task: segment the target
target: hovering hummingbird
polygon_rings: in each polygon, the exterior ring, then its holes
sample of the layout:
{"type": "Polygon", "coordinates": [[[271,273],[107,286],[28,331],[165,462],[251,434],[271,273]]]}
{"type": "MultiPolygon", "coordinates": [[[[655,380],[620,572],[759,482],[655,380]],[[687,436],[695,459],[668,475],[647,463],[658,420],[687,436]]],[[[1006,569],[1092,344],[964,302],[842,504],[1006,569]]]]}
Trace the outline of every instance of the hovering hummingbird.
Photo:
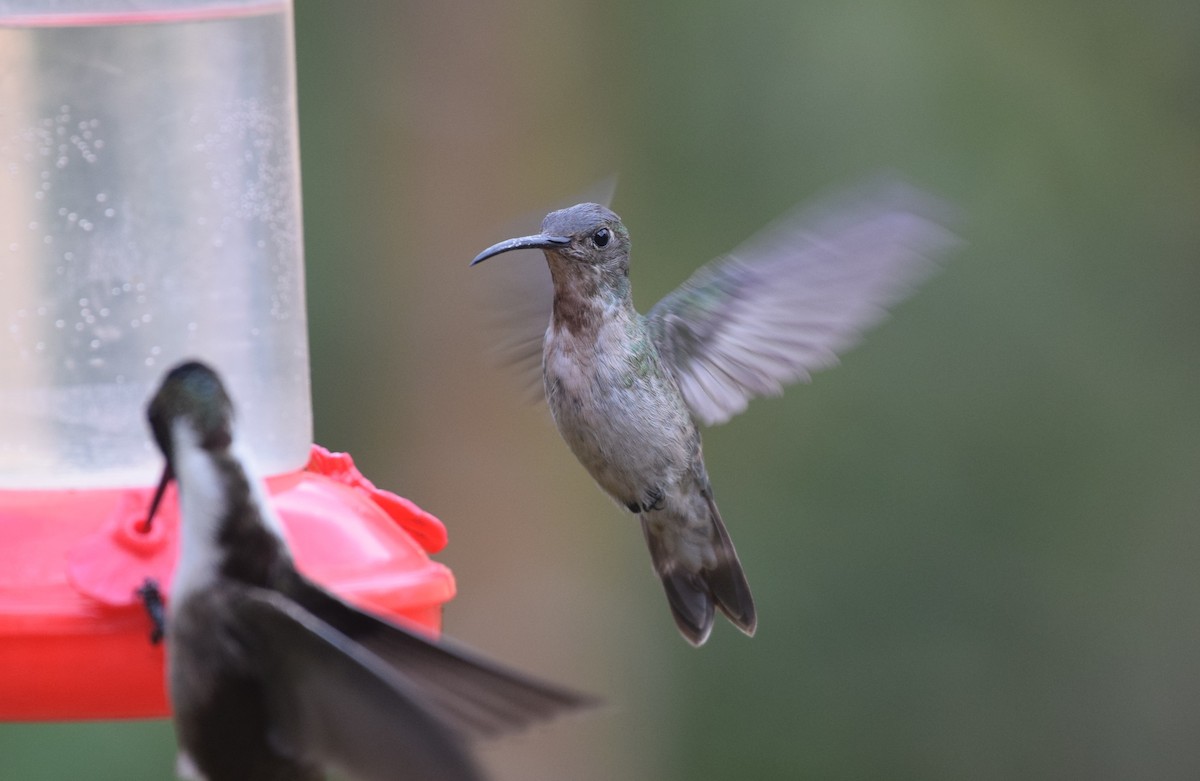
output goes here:
{"type": "Polygon", "coordinates": [[[357,779],[419,779],[423,781],[465,781],[483,778],[463,743],[465,738],[505,733],[591,703],[588,698],[505,669],[444,640],[434,640],[349,605],[306,579],[295,569],[280,523],[237,451],[232,403],[217,374],[204,364],[189,362],[170,370],[148,407],[150,426],[167,464],[148,516],[152,519],[168,480],[178,482],[181,520],[180,552],[166,617],[168,683],[181,750],[180,768],[185,777],[219,781],[306,781],[325,777],[324,767],[334,767],[357,779]]]}
{"type": "Polygon", "coordinates": [[[715,607],[748,636],[755,634],[756,606],[732,542],[718,510],[703,459],[698,423],[717,425],[743,410],[752,397],[781,394],[784,383],[808,379],[810,372],[828,367],[910,287],[952,237],[936,216],[944,210],[929,197],[896,181],[786,217],[729,255],[706,265],[643,316],[634,309],[629,278],[630,234],[619,217],[603,205],[584,203],[547,214],[539,234],[499,242],[476,256],[471,265],[512,250],[542,249],[548,264],[554,289],[552,313],[541,344],[544,394],[561,436],[601,488],[640,519],[646,541],[680,633],[696,647],[710,635],[715,607]]]}

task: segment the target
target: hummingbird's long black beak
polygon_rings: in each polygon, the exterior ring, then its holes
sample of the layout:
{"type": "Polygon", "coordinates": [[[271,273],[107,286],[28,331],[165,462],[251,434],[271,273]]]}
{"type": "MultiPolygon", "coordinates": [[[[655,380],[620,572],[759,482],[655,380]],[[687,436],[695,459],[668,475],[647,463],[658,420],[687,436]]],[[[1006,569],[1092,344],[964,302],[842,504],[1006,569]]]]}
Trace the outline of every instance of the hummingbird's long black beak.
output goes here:
{"type": "Polygon", "coordinates": [[[510,239],[496,244],[477,255],[469,265],[473,266],[493,256],[513,250],[526,249],[551,249],[569,244],[571,238],[544,234],[538,234],[524,237],[510,239]]]}
{"type": "Polygon", "coordinates": [[[156,514],[166,488],[170,481],[174,479],[174,471],[169,461],[164,468],[161,478],[151,502],[146,518],[142,526],[142,530],[145,534],[149,532],[154,518],[156,514]]]}

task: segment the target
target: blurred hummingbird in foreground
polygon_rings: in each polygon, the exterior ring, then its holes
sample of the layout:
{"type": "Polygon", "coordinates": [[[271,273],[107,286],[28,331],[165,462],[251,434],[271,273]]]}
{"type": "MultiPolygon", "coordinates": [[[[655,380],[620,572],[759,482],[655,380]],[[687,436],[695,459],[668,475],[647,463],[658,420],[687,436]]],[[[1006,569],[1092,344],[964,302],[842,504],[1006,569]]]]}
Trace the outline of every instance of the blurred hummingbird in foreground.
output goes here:
{"type": "Polygon", "coordinates": [[[755,604],[732,541],[717,508],[703,458],[697,423],[717,425],[743,410],[752,397],[781,394],[784,383],[809,379],[810,372],[828,367],[932,266],[933,257],[953,242],[942,222],[944,207],[925,194],[899,182],[889,182],[786,217],[732,253],[705,266],[643,316],[633,306],[629,276],[630,234],[618,216],[603,205],[584,203],[547,214],[540,233],[498,243],[479,254],[470,265],[512,250],[541,249],[548,263],[554,290],[552,313],[541,344],[544,394],[561,436],[602,489],[640,518],[645,539],[680,633],[693,645],[703,645],[711,632],[715,608],[749,636],[758,625],[755,604]]]}
{"type": "MultiPolygon", "coordinates": [[[[171,370],[147,408],[152,431],[167,463],[147,520],[153,519],[166,484],[173,478],[179,483],[180,552],[166,618],[168,683],[181,750],[180,770],[183,777],[220,781],[307,781],[324,778],[327,765],[362,780],[474,781],[481,778],[463,739],[512,731],[590,703],[586,697],[511,671],[446,641],[431,639],[347,604],[305,578],[295,568],[278,519],[237,452],[232,403],[216,372],[194,361],[171,370]]],[[[154,618],[154,595],[142,592],[154,618]]]]}

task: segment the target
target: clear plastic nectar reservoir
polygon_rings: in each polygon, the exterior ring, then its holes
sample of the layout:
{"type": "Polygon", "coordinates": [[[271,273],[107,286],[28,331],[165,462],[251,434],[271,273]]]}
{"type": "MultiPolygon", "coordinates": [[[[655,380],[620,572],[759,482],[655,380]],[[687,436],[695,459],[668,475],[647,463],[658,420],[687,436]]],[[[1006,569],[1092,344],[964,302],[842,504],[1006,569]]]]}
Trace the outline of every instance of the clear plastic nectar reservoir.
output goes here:
{"type": "Polygon", "coordinates": [[[312,439],[302,247],[291,2],[47,2],[0,0],[0,490],[149,485],[162,465],[144,423],[144,403],[166,369],[184,357],[202,358],[222,371],[239,403],[239,428],[259,471],[269,475],[303,467],[312,439]]]}

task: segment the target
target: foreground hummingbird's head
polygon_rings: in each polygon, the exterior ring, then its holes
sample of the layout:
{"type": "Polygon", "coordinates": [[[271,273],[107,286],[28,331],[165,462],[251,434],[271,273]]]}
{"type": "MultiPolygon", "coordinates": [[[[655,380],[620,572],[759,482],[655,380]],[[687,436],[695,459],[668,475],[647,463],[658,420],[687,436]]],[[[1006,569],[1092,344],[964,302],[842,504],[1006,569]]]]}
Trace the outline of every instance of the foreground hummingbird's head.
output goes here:
{"type": "Polygon", "coordinates": [[[200,446],[206,450],[224,450],[232,443],[233,404],[216,372],[203,363],[192,361],[178,365],[167,374],[148,407],[148,417],[156,442],[169,461],[172,457],[173,425],[180,421],[187,422],[196,435],[200,446]]]}
{"type": "Polygon", "coordinates": [[[500,242],[479,254],[470,265],[475,265],[498,254],[519,249],[540,249],[565,261],[567,267],[576,264],[627,273],[630,242],[628,232],[618,216],[606,207],[593,203],[584,203],[549,213],[543,221],[541,233],[500,242]]]}
{"type": "Polygon", "coordinates": [[[154,438],[167,461],[144,526],[148,528],[156,512],[166,486],[174,477],[175,438],[181,425],[186,425],[192,432],[198,445],[208,452],[220,452],[228,449],[232,441],[233,405],[216,371],[196,360],[177,365],[166,375],[147,408],[147,415],[154,438]]]}

